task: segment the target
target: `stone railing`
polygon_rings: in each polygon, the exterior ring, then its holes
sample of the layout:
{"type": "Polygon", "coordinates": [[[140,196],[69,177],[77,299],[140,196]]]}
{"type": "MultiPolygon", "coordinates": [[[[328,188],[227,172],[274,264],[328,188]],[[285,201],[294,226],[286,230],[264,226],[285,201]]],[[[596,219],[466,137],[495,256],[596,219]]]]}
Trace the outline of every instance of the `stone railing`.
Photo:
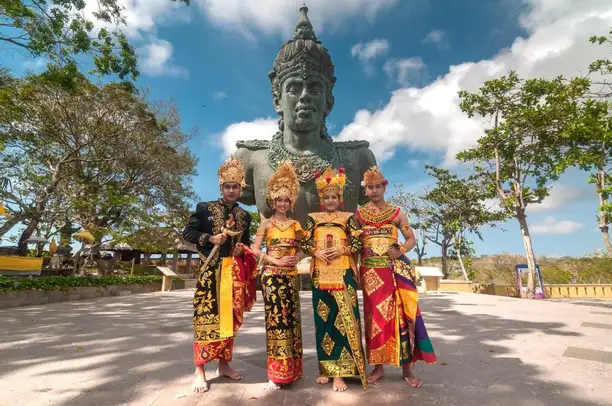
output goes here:
{"type": "MultiPolygon", "coordinates": [[[[612,299],[612,284],[554,284],[548,285],[544,284],[545,298],[589,298],[612,299]]],[[[506,285],[488,285],[473,283],[467,281],[445,280],[440,280],[440,292],[476,293],[512,297],[519,297],[519,293],[516,286],[506,285]]]]}

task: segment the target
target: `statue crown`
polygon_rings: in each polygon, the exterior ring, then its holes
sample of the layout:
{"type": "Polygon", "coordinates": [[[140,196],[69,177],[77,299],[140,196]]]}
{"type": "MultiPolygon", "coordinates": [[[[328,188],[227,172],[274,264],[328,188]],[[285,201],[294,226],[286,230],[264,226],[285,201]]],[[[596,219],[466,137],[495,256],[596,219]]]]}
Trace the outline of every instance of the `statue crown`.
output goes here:
{"type": "Polygon", "coordinates": [[[269,73],[269,77],[272,83],[273,89],[273,93],[277,98],[280,94],[280,88],[283,81],[288,77],[297,74],[305,78],[311,75],[315,75],[321,78],[328,83],[330,92],[336,81],[334,74],[334,66],[332,62],[331,56],[328,51],[316,37],[312,24],[307,15],[308,9],[305,5],[300,8],[301,16],[296,25],[293,39],[283,44],[273,64],[273,70],[269,73]]]}

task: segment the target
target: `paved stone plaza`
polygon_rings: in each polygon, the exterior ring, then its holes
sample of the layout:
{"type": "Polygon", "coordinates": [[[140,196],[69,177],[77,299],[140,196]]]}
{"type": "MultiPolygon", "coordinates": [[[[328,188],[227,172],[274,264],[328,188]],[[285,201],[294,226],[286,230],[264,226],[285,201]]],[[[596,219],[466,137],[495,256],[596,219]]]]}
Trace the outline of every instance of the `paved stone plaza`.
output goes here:
{"type": "Polygon", "coordinates": [[[612,309],[604,306],[535,301],[471,294],[435,294],[422,296],[422,311],[439,359],[436,365],[417,365],[416,372],[426,383],[418,391],[403,384],[399,370],[388,368],[385,379],[364,392],[357,381],[350,381],[348,392],[340,394],[314,383],[317,370],[310,294],[303,292],[302,303],[305,357],[305,377],[291,387],[280,391],[265,390],[265,334],[261,300],[249,314],[236,342],[234,367],[242,371],[246,377],[240,384],[224,379],[213,379],[208,394],[191,394],[190,387],[192,374],[191,333],[191,303],[193,290],[146,294],[0,310],[0,406],[53,405],[214,405],[376,405],[610,405],[612,387],[612,309]]]}

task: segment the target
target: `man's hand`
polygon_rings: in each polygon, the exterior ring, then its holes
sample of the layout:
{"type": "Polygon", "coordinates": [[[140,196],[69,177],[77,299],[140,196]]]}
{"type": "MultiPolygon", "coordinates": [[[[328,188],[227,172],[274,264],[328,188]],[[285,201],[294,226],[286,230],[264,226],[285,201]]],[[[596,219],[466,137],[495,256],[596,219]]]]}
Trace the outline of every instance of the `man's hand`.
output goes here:
{"type": "Polygon", "coordinates": [[[226,234],[220,233],[222,234],[213,235],[215,236],[210,237],[209,242],[210,242],[215,245],[220,245],[224,244],[227,239],[228,238],[226,234]]]}
{"type": "Polygon", "coordinates": [[[389,257],[391,260],[395,260],[399,258],[402,254],[402,253],[399,248],[394,247],[390,247],[387,252],[389,257]]]}
{"type": "Polygon", "coordinates": [[[235,256],[242,256],[244,253],[244,245],[241,243],[239,243],[234,247],[232,255],[235,256]]]}

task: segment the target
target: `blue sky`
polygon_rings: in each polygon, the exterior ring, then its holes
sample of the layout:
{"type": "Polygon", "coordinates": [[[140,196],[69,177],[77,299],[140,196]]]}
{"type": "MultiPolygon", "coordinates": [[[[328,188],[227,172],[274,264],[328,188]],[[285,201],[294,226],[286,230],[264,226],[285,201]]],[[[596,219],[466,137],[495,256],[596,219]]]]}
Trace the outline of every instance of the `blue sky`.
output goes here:
{"type": "MultiPolygon", "coordinates": [[[[474,91],[485,81],[514,69],[526,77],[564,75],[579,75],[593,58],[603,55],[603,50],[589,45],[587,39],[591,35],[604,33],[612,24],[612,4],[607,0],[582,0],[579,11],[573,0],[333,0],[312,0],[307,2],[310,17],[319,38],[330,52],[336,66],[335,108],[328,120],[331,134],[339,139],[365,139],[370,141],[379,162],[392,184],[403,183],[407,191],[420,192],[429,181],[422,168],[426,162],[455,169],[454,155],[475,141],[484,128],[482,123],[467,118],[458,109],[457,91],[462,89],[474,91]]],[[[200,159],[194,187],[202,199],[217,197],[216,170],[237,139],[271,138],[275,125],[267,74],[282,42],[288,39],[299,16],[300,0],[194,0],[189,8],[173,4],[166,0],[124,0],[128,18],[128,31],[141,56],[139,85],[150,88],[151,98],[174,98],[178,106],[185,130],[198,126],[199,134],[190,145],[200,159]]],[[[550,199],[529,213],[536,255],[580,255],[603,246],[595,221],[596,196],[584,173],[572,170],[554,185],[550,199]]],[[[524,252],[518,224],[511,220],[500,229],[484,231],[485,240],[476,242],[477,253],[524,252]]],[[[37,62],[18,57],[10,65],[17,74],[27,68],[38,69],[37,62]]]]}

